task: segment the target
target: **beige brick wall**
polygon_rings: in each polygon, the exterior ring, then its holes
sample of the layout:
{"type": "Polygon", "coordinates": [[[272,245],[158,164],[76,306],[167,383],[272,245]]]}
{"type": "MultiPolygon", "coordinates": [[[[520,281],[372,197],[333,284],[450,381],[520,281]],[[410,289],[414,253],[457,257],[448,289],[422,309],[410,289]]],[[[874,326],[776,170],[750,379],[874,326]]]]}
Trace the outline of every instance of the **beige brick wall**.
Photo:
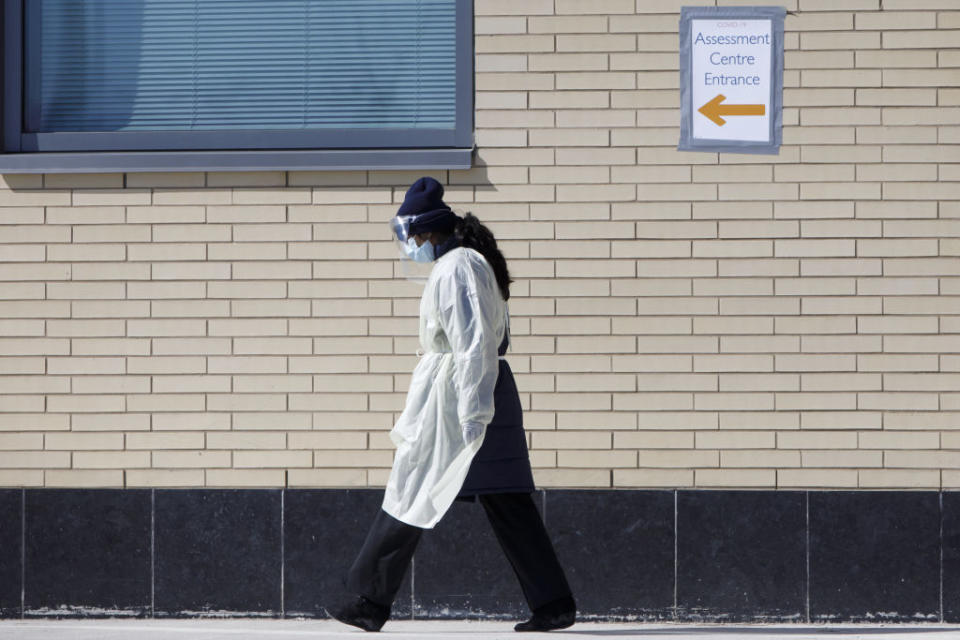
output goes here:
{"type": "MultiPolygon", "coordinates": [[[[512,368],[517,372],[536,481],[542,487],[960,488],[960,0],[787,0],[783,146],[778,156],[678,152],[679,118],[677,27],[682,0],[476,0],[477,163],[471,171],[427,171],[448,185],[448,201],[488,222],[501,241],[514,276],[512,368]]],[[[394,454],[387,433],[401,409],[414,360],[418,286],[395,278],[394,249],[384,225],[419,172],[287,172],[5,175],[0,190],[0,486],[383,486],[394,454]]]]}

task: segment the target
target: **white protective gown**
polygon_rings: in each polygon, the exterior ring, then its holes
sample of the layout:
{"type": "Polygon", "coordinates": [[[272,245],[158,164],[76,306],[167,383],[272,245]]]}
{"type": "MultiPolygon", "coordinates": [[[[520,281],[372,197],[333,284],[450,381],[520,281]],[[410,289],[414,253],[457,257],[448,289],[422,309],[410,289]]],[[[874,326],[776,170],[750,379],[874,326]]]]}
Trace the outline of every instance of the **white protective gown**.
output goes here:
{"type": "Polygon", "coordinates": [[[494,414],[494,390],[498,375],[498,347],[504,336],[507,319],[507,306],[500,293],[493,270],[481,254],[471,248],[457,247],[447,252],[435,261],[421,298],[419,336],[423,353],[412,375],[404,410],[389,435],[398,448],[381,507],[392,517],[416,527],[431,528],[441,519],[457,496],[494,414]],[[460,426],[470,422],[484,425],[483,435],[467,445],[460,426]]]}

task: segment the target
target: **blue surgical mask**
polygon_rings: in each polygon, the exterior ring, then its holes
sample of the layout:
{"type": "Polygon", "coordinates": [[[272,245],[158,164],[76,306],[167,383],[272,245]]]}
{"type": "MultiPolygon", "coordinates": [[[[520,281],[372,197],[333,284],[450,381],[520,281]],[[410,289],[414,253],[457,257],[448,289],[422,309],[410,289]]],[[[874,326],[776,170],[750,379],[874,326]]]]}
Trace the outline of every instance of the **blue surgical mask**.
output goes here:
{"type": "Polygon", "coordinates": [[[435,256],[433,244],[429,240],[425,240],[420,246],[416,246],[416,241],[412,236],[404,246],[404,250],[409,258],[415,262],[428,263],[435,260],[435,256]]]}

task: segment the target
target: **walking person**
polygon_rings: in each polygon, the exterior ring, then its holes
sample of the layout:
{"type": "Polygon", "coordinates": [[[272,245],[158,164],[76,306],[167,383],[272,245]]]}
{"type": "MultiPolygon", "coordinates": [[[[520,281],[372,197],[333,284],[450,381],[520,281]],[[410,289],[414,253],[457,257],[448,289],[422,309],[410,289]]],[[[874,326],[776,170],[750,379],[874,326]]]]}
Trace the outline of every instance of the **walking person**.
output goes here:
{"type": "Polygon", "coordinates": [[[509,272],[492,232],[469,213],[461,218],[442,201],[443,187],[439,182],[426,176],[414,182],[390,225],[406,259],[433,265],[421,299],[419,333],[422,355],[413,373],[404,409],[389,436],[398,448],[381,507],[347,576],[347,587],[354,597],[331,612],[337,620],[370,631],[378,631],[390,616],[391,607],[424,529],[433,528],[455,500],[479,501],[517,577],[533,616],[515,626],[515,631],[547,631],[571,626],[575,620],[576,603],[531,494],[535,490],[522,421],[522,410],[513,375],[504,355],[509,343],[509,272]]]}

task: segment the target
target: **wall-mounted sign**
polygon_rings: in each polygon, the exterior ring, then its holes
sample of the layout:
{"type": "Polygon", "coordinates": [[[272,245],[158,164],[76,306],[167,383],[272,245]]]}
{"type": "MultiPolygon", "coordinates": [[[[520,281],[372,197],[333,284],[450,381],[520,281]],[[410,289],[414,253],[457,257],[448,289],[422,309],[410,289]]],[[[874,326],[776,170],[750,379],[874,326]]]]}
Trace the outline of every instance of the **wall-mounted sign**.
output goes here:
{"type": "Polygon", "coordinates": [[[680,22],[681,136],[679,150],[778,154],[781,141],[782,116],[783,41],[785,9],[781,7],[683,7],[680,22]]]}

